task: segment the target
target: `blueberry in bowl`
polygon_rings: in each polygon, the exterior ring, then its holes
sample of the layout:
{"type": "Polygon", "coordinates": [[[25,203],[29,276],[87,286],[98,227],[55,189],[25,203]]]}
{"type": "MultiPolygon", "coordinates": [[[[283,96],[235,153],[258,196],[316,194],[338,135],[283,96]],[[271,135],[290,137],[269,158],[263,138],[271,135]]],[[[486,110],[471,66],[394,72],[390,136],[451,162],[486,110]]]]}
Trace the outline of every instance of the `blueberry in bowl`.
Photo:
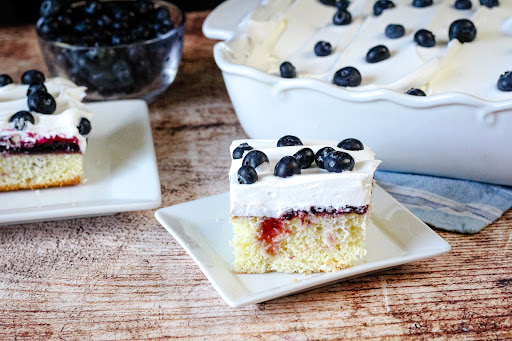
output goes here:
{"type": "Polygon", "coordinates": [[[37,32],[42,53],[51,75],[68,78],[79,85],[87,87],[87,99],[92,101],[136,98],[151,101],[164,91],[175,79],[182,54],[185,18],[182,11],[174,5],[160,0],[94,0],[78,1],[44,0],[41,6],[41,17],[37,24],[37,32]]]}

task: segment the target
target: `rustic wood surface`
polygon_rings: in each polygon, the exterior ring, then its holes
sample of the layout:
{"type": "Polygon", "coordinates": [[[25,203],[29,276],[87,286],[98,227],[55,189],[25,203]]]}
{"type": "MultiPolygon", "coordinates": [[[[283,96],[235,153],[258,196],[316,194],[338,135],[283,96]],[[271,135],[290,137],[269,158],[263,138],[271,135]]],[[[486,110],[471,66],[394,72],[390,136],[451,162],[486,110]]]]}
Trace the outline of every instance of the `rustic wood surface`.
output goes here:
{"type": "MultiPolygon", "coordinates": [[[[194,262],[154,218],[154,211],[120,213],[112,216],[0,227],[0,340],[63,340],[148,339],[183,337],[198,339],[250,339],[297,340],[353,338],[448,339],[512,339],[512,211],[477,235],[469,236],[437,231],[452,245],[452,252],[441,257],[403,266],[377,274],[331,285],[308,292],[238,309],[232,309],[224,303],[194,262]]],[[[188,16],[186,43],[178,79],[162,97],[149,107],[163,192],[163,207],[227,191],[228,187],[226,176],[230,159],[225,151],[232,139],[245,136],[228,98],[221,75],[212,58],[213,43],[202,36],[200,27],[207,13],[193,13],[188,16]]],[[[32,27],[0,29],[0,70],[18,77],[28,68],[44,68],[32,27]]]]}

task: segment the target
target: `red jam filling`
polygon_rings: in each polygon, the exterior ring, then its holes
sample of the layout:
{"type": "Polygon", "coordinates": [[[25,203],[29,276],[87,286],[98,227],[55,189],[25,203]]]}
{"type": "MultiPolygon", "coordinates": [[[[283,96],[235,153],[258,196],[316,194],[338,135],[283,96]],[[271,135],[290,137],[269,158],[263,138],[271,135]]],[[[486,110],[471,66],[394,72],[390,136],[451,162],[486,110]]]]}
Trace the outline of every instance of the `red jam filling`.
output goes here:
{"type": "Polygon", "coordinates": [[[275,218],[265,218],[260,225],[260,233],[258,236],[259,240],[265,248],[266,252],[271,255],[275,255],[278,247],[282,240],[282,235],[291,233],[291,231],[285,228],[283,220],[275,218]]]}

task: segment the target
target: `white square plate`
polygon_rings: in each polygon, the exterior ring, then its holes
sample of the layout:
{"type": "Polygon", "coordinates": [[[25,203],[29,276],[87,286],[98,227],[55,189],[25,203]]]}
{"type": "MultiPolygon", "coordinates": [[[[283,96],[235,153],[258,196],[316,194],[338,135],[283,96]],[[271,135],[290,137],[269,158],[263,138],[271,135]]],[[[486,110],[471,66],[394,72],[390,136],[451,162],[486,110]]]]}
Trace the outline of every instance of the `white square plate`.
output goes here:
{"type": "Polygon", "coordinates": [[[144,101],[130,100],[88,104],[87,106],[94,114],[91,124],[93,128],[88,139],[88,145],[84,160],[84,177],[82,185],[76,186],[38,190],[29,190],[0,193],[0,224],[8,224],[102,215],[125,211],[152,209],[161,206],[161,192],[147,105],[144,101]]]}
{"type": "Polygon", "coordinates": [[[324,285],[328,283],[403,264],[416,261],[446,253],[451,249],[450,245],[381,188],[375,185],[373,197],[372,221],[367,230],[367,256],[353,267],[332,273],[317,273],[308,275],[275,273],[257,274],[236,274],[232,271],[233,253],[229,243],[233,235],[229,217],[229,193],[222,194],[161,209],[156,212],[155,217],[175,238],[194,260],[224,300],[233,307],[238,307],[253,304],[324,285]]]}

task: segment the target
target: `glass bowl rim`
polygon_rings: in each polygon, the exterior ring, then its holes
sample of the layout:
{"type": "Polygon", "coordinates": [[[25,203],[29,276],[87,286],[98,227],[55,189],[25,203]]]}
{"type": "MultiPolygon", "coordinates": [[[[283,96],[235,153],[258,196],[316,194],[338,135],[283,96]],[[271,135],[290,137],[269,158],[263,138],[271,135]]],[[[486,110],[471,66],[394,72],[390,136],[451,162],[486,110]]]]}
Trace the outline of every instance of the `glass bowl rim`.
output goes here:
{"type": "MultiPolygon", "coordinates": [[[[98,49],[107,48],[111,49],[132,47],[136,46],[140,46],[149,45],[153,43],[165,40],[173,35],[182,28],[184,27],[186,21],[186,17],[184,13],[178,6],[173,3],[161,0],[149,0],[154,3],[162,6],[171,7],[178,11],[181,18],[180,24],[164,34],[155,38],[127,44],[112,45],[98,46],[78,46],[66,43],[50,40],[43,37],[36,32],[38,39],[47,43],[51,44],[60,48],[71,50],[83,50],[98,49]]],[[[112,2],[116,1],[127,2],[136,2],[132,0],[100,0],[100,2],[112,2]]],[[[38,19],[38,23],[45,19],[42,17],[38,19]]]]}

